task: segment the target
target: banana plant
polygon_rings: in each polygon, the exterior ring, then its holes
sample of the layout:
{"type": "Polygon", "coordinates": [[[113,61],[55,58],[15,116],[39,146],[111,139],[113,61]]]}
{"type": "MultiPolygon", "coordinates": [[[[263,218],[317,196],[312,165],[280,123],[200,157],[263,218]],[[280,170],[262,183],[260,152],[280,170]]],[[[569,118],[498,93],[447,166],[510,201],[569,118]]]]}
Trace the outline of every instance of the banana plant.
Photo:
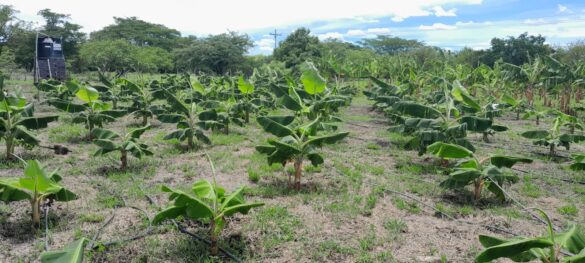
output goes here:
{"type": "Polygon", "coordinates": [[[494,117],[499,115],[500,111],[495,103],[488,103],[482,107],[477,99],[471,96],[467,90],[457,81],[456,81],[451,91],[451,95],[453,99],[461,104],[461,112],[465,113],[458,119],[459,123],[465,123],[468,131],[479,133],[483,135],[484,142],[489,143],[489,135],[494,136],[496,132],[508,131],[508,128],[504,126],[494,124],[494,117]]]}
{"type": "Polygon", "coordinates": [[[254,110],[256,106],[256,105],[252,103],[252,99],[251,97],[254,92],[255,88],[255,86],[251,83],[249,81],[245,80],[243,76],[240,76],[237,83],[238,89],[243,96],[242,100],[239,101],[238,108],[241,109],[244,113],[244,119],[246,123],[249,123],[249,118],[250,112],[254,110]]]}
{"type": "Polygon", "coordinates": [[[61,250],[49,251],[43,252],[41,255],[41,263],[83,263],[85,246],[88,241],[86,238],[81,238],[69,244],[61,250]]]}
{"type": "Polygon", "coordinates": [[[548,224],[546,236],[530,238],[522,237],[517,237],[510,239],[505,239],[484,235],[479,235],[479,241],[486,248],[476,256],[475,262],[479,263],[490,262],[500,258],[507,258],[515,262],[533,262],[537,260],[544,263],[555,263],[559,262],[566,263],[572,263],[585,262],[585,235],[581,227],[572,224],[568,229],[560,233],[554,233],[551,221],[547,214],[541,210],[537,209],[543,216],[548,224]]]}
{"type": "Polygon", "coordinates": [[[562,115],[554,119],[551,129],[547,130],[535,130],[527,131],[521,134],[521,136],[530,139],[534,139],[533,144],[549,147],[549,156],[556,156],[556,149],[561,146],[566,148],[566,150],[570,150],[570,144],[585,141],[585,136],[581,135],[566,133],[561,130],[561,127],[567,123],[562,115]]]}
{"type": "Polygon", "coordinates": [[[170,194],[169,198],[174,204],[166,208],[156,214],[151,223],[158,224],[166,220],[175,219],[180,216],[193,220],[205,219],[209,219],[209,228],[211,243],[210,250],[210,254],[215,257],[218,253],[218,245],[217,243],[222,231],[226,226],[226,218],[238,213],[247,214],[251,209],[265,205],[262,203],[247,203],[244,198],[243,193],[244,187],[240,187],[235,191],[231,193],[227,193],[224,189],[216,183],[215,169],[210,159],[213,176],[213,183],[206,180],[200,180],[194,183],[190,192],[185,192],[180,190],[172,189],[166,186],[162,186],[162,191],[170,194]]]}
{"type": "Polygon", "coordinates": [[[510,110],[516,114],[516,120],[520,120],[520,115],[528,109],[529,105],[525,100],[521,99],[516,99],[506,94],[504,94],[501,99],[506,105],[510,110]]]}
{"type": "Polygon", "coordinates": [[[541,119],[546,118],[550,111],[549,110],[537,111],[539,110],[529,109],[527,110],[526,110],[524,115],[523,115],[522,119],[526,120],[532,117],[536,118],[535,119],[535,123],[538,127],[540,124],[541,119]]]}
{"type": "Polygon", "coordinates": [[[318,152],[318,148],[324,145],[337,143],[346,137],[350,133],[346,132],[329,133],[322,135],[318,135],[323,129],[320,123],[320,117],[308,123],[304,123],[300,121],[295,122],[295,116],[262,116],[257,118],[257,121],[263,129],[265,131],[272,134],[278,138],[274,139],[268,139],[268,145],[264,145],[256,146],[256,150],[261,153],[267,155],[267,160],[269,164],[278,163],[284,166],[289,162],[293,162],[295,173],[295,189],[300,191],[303,166],[303,162],[307,159],[311,161],[312,165],[316,166],[324,162],[322,155],[318,152]]]}
{"type": "Polygon", "coordinates": [[[585,154],[573,154],[572,153],[571,158],[573,162],[569,167],[572,170],[577,171],[581,171],[585,170],[585,154]]]}
{"type": "Polygon", "coordinates": [[[111,130],[99,128],[95,128],[92,132],[92,136],[94,139],[93,143],[100,147],[95,153],[94,156],[104,155],[108,153],[116,151],[120,152],[121,170],[125,170],[127,166],[128,153],[140,160],[143,156],[149,156],[153,154],[149,149],[147,145],[139,141],[140,136],[151,127],[148,125],[143,127],[131,130],[123,136],[111,130]]]}
{"type": "Polygon", "coordinates": [[[48,92],[47,93],[48,98],[56,98],[65,100],[69,99],[69,97],[73,96],[79,87],[79,83],[75,80],[68,80],[63,83],[56,80],[41,80],[36,86],[39,93],[36,95],[39,100],[40,98],[40,91],[48,92]]]}
{"type": "Polygon", "coordinates": [[[201,126],[205,126],[203,122],[199,119],[199,113],[197,104],[193,102],[186,104],[181,101],[167,90],[163,90],[167,100],[172,106],[174,112],[159,114],[158,119],[164,123],[176,123],[177,130],[174,131],[164,137],[165,140],[176,139],[183,141],[187,140],[187,145],[189,150],[193,150],[195,148],[195,144],[194,140],[196,139],[206,144],[211,144],[211,142],[199,127],[201,126]]]}
{"type": "Polygon", "coordinates": [[[91,135],[94,128],[97,127],[103,127],[103,124],[115,121],[119,117],[126,115],[128,111],[122,110],[111,110],[112,106],[111,104],[104,102],[100,100],[100,93],[94,88],[83,85],[81,85],[75,94],[78,99],[85,103],[80,104],[70,101],[58,99],[49,100],[48,103],[53,106],[61,110],[72,113],[74,114],[72,121],[75,123],[84,123],[89,132],[89,139],[92,139],[91,135]]]}
{"type": "Polygon", "coordinates": [[[118,109],[118,103],[128,98],[129,92],[128,84],[132,85],[135,84],[123,78],[116,78],[113,80],[108,79],[101,70],[98,73],[98,77],[102,85],[92,85],[92,87],[96,89],[103,94],[103,101],[111,101],[114,109],[118,109]]]}
{"type": "Polygon", "coordinates": [[[161,106],[157,105],[153,105],[153,103],[156,99],[152,91],[145,85],[139,85],[126,79],[122,79],[121,81],[125,82],[125,87],[132,93],[130,94],[132,103],[128,108],[129,114],[142,119],[141,124],[142,126],[146,126],[148,123],[148,119],[154,117],[158,113],[162,111],[161,106]]]}
{"type": "Polygon", "coordinates": [[[203,129],[219,130],[219,129],[223,130],[224,134],[229,134],[230,124],[235,124],[241,127],[244,125],[244,121],[238,113],[235,107],[238,103],[232,98],[225,101],[218,101],[215,106],[198,114],[202,124],[203,129]]]}
{"type": "Polygon", "coordinates": [[[462,189],[468,185],[473,185],[474,189],[474,200],[480,200],[482,191],[484,187],[495,195],[499,199],[505,201],[505,195],[502,189],[504,183],[517,183],[518,177],[514,175],[509,175],[500,170],[503,168],[510,168],[519,163],[532,163],[532,160],[527,158],[499,155],[494,155],[487,158],[481,159],[470,151],[462,146],[440,142],[436,142],[428,147],[428,151],[436,156],[447,160],[452,159],[457,159],[461,160],[455,166],[454,171],[450,173],[449,178],[440,183],[440,186],[449,189],[462,189]]]}
{"type": "Polygon", "coordinates": [[[31,133],[31,130],[46,128],[50,122],[57,120],[59,116],[45,116],[39,117],[33,116],[34,109],[32,104],[28,103],[24,97],[18,94],[5,94],[5,92],[2,88],[2,84],[0,82],[0,139],[5,140],[6,150],[6,159],[14,160],[14,154],[15,146],[20,144],[28,148],[36,146],[39,144],[39,140],[35,135],[31,133]]]}
{"type": "Polygon", "coordinates": [[[33,226],[37,227],[40,226],[40,207],[45,200],[51,200],[65,202],[77,199],[76,195],[59,184],[63,178],[54,171],[48,174],[37,160],[31,160],[26,163],[24,170],[24,176],[20,178],[4,178],[0,179],[0,200],[7,203],[10,202],[25,200],[29,201],[31,205],[33,226]]]}

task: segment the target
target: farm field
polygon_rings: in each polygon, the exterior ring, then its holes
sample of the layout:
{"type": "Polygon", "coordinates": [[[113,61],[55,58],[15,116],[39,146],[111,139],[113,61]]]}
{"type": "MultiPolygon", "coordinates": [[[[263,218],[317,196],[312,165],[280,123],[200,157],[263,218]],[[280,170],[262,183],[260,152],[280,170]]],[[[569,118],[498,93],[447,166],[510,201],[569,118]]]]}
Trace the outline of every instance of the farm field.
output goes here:
{"type": "MultiPolygon", "coordinates": [[[[546,235],[547,227],[543,216],[531,207],[539,208],[549,216],[556,232],[572,224],[585,225],[585,173],[569,169],[571,153],[585,152],[585,147],[578,143],[571,144],[570,151],[558,147],[553,158],[548,156],[549,147],[534,145],[520,134],[535,129],[547,130],[557,115],[545,115],[537,126],[534,120],[516,120],[516,113],[508,108],[498,111],[497,124],[509,128],[485,140],[483,134],[469,131],[465,138],[474,148],[479,159],[495,155],[529,158],[531,162],[519,162],[511,168],[501,167],[501,176],[518,177],[503,185],[505,198],[501,199],[486,189],[478,196],[474,196],[473,187],[450,189],[440,186],[457,167],[457,158],[441,157],[429,147],[422,156],[403,148],[417,135],[387,130],[400,122],[381,105],[393,91],[381,80],[373,78],[347,82],[337,88],[348,91],[342,106],[325,113],[335,117],[336,132],[350,133],[335,143],[316,148],[325,161],[314,167],[307,158],[304,162],[299,190],[288,180],[295,175],[294,163],[269,165],[266,156],[255,148],[276,136],[263,130],[262,116],[304,116],[277,103],[249,115],[249,124],[229,126],[228,134],[221,128],[202,129],[211,144],[206,144],[196,138],[191,150],[186,141],[164,139],[177,128],[177,124],[161,122],[161,115],[146,118],[151,127],[139,137],[153,154],[139,159],[128,155],[128,167],[120,167],[120,152],[93,156],[101,147],[90,141],[85,123],[74,123],[74,115],[47,103],[55,90],[38,91],[29,81],[6,81],[4,89],[10,92],[21,89],[28,102],[34,104],[35,116],[59,115],[59,119],[49,123],[47,128],[34,131],[43,146],[61,145],[72,151],[65,155],[55,155],[50,149],[17,147],[14,154],[25,160],[38,160],[49,172],[57,168],[63,180],[59,183],[77,195],[77,199],[67,202],[52,202],[38,229],[32,228],[30,205],[25,201],[0,204],[0,262],[29,262],[38,260],[43,251],[60,249],[82,237],[88,238],[85,255],[90,262],[197,262],[238,260],[250,262],[471,262],[484,249],[477,236],[487,235],[505,238],[546,235]],[[230,193],[243,186],[242,196],[250,203],[264,203],[244,214],[226,217],[226,226],[217,238],[219,247],[229,252],[231,257],[222,252],[212,258],[206,243],[180,231],[169,219],[152,225],[154,216],[170,204],[169,194],[160,190],[163,185],[188,192],[192,184],[202,179],[217,183],[230,193]],[[41,101],[34,99],[40,93],[41,101]]],[[[176,221],[181,229],[209,240],[209,220],[192,220],[180,215],[176,221]]],[[[126,114],[102,126],[120,134],[142,127],[142,119],[126,114]]],[[[1,162],[0,178],[22,177],[24,163],[14,160],[1,162]]],[[[236,79],[223,92],[236,92],[237,101],[244,101],[248,81],[236,79]]],[[[274,98],[274,94],[257,79],[256,90],[249,92],[256,98],[274,98]]],[[[214,86],[202,84],[203,89],[188,93],[178,90],[186,98],[194,94],[202,95],[214,86]]],[[[119,84],[123,87],[132,83],[154,89],[155,85],[137,79],[119,84]]],[[[173,99],[167,95],[165,99],[153,100],[152,105],[173,105],[173,99]]],[[[133,93],[120,100],[119,108],[131,107],[133,93]]],[[[302,82],[290,87],[300,92],[315,84],[302,82]]],[[[469,102],[450,94],[459,110],[469,102]]],[[[326,93],[315,93],[320,98],[336,95],[330,90],[335,84],[329,83],[326,93]]],[[[103,83],[91,78],[90,85],[79,84],[79,90],[103,83]]],[[[166,77],[153,76],[146,79],[170,82],[166,77]]],[[[308,96],[301,100],[311,106],[315,98],[308,96]]],[[[409,114],[395,105],[393,112],[409,114]]],[[[80,103],[73,93],[71,103],[80,103]]],[[[7,151],[3,143],[0,152],[7,151]]]]}

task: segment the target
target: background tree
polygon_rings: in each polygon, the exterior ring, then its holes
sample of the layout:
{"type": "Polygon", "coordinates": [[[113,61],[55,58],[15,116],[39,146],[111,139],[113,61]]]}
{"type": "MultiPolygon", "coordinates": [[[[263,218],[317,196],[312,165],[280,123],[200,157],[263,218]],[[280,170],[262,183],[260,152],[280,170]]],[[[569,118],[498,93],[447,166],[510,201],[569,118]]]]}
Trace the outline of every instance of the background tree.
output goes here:
{"type": "Polygon", "coordinates": [[[321,57],[320,43],[318,37],[310,35],[310,30],[306,28],[299,28],[287,36],[285,40],[281,42],[279,47],[274,50],[274,57],[278,60],[284,62],[287,68],[295,67],[310,59],[314,58],[321,57]]]}
{"type": "Polygon", "coordinates": [[[491,55],[486,64],[491,65],[497,60],[501,58],[504,62],[516,65],[521,65],[525,63],[529,63],[533,58],[547,56],[553,52],[553,50],[549,45],[545,44],[546,38],[540,35],[536,36],[528,35],[528,33],[524,33],[517,37],[513,37],[511,36],[506,39],[494,38],[491,41],[491,49],[490,51],[491,55]]]}
{"type": "Polygon", "coordinates": [[[395,37],[382,35],[378,35],[375,39],[366,39],[360,42],[360,44],[367,48],[374,50],[377,54],[395,54],[401,52],[410,51],[420,47],[424,46],[423,42],[416,40],[412,40],[404,39],[399,37],[395,37]]]}
{"type": "Polygon", "coordinates": [[[100,41],[91,41],[84,44],[79,53],[80,58],[85,68],[94,70],[98,68],[104,71],[108,71],[110,72],[115,71],[119,72],[126,71],[130,69],[134,69],[137,64],[137,60],[135,55],[137,52],[137,48],[124,40],[104,40],[100,41]]]}
{"type": "Polygon", "coordinates": [[[20,67],[30,71],[33,69],[35,52],[35,43],[36,33],[33,28],[31,23],[22,23],[17,27],[13,28],[13,31],[11,36],[6,43],[6,47],[11,50],[14,56],[14,62],[20,67]]]}
{"type": "Polygon", "coordinates": [[[141,46],[158,47],[170,51],[181,43],[178,40],[182,37],[178,30],[169,28],[163,25],[147,22],[134,17],[124,18],[114,17],[114,24],[107,26],[100,30],[91,33],[89,37],[93,40],[116,40],[123,39],[134,45],[141,46]]]}
{"type": "Polygon", "coordinates": [[[192,38],[192,43],[187,47],[178,49],[174,51],[174,56],[177,68],[182,70],[197,71],[206,71],[218,74],[224,74],[228,72],[234,73],[241,66],[246,62],[244,54],[253,46],[253,43],[248,35],[244,34],[239,34],[235,32],[230,32],[199,39],[192,38]]]}
{"type": "Polygon", "coordinates": [[[17,12],[12,6],[6,5],[0,5],[0,56],[1,56],[6,44],[13,34],[14,33],[14,29],[18,26],[19,22],[15,15],[17,12]]]}

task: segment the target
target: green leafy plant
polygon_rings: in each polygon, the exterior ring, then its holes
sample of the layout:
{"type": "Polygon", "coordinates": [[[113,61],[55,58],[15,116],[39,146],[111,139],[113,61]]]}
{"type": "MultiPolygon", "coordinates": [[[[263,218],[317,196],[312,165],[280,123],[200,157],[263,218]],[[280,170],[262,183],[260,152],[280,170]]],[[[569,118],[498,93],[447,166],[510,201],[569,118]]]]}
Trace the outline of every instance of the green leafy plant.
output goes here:
{"type": "Polygon", "coordinates": [[[164,113],[157,116],[159,120],[164,123],[176,123],[177,130],[174,131],[164,137],[165,140],[176,139],[183,141],[187,140],[188,149],[191,150],[195,148],[194,138],[207,144],[211,144],[212,143],[199,127],[201,126],[206,127],[199,118],[199,114],[197,104],[193,102],[187,104],[182,102],[167,90],[164,91],[167,101],[172,105],[172,109],[175,113],[164,113]]]}
{"type": "Polygon", "coordinates": [[[521,99],[516,99],[506,94],[505,93],[502,97],[502,101],[507,104],[506,106],[513,112],[516,114],[516,120],[520,120],[520,115],[527,110],[529,106],[527,102],[521,99]]]}
{"type": "Polygon", "coordinates": [[[533,161],[527,158],[498,155],[494,155],[484,159],[480,159],[470,151],[462,146],[440,142],[436,142],[428,147],[428,151],[438,157],[446,159],[461,159],[455,166],[455,169],[449,174],[449,178],[440,183],[440,186],[449,189],[461,189],[468,185],[473,185],[474,189],[474,200],[480,200],[482,191],[484,187],[495,195],[500,200],[505,200],[505,195],[502,189],[504,183],[514,183],[518,181],[518,177],[514,175],[509,175],[503,172],[500,168],[510,168],[519,163],[530,163],[533,161]]]}
{"type": "Polygon", "coordinates": [[[151,127],[147,126],[131,130],[122,136],[115,132],[107,129],[95,128],[92,132],[92,136],[94,139],[93,143],[100,147],[95,153],[94,156],[104,155],[108,153],[116,151],[120,152],[121,164],[119,169],[124,170],[127,168],[127,158],[129,154],[139,159],[146,155],[152,155],[152,152],[148,150],[148,146],[145,144],[139,141],[140,136],[151,127]]]}
{"type": "Polygon", "coordinates": [[[321,147],[326,144],[333,144],[345,138],[350,133],[346,132],[329,133],[322,135],[317,134],[324,129],[320,125],[320,117],[308,123],[298,122],[294,122],[295,116],[263,116],[256,119],[264,130],[278,137],[277,139],[268,139],[268,145],[255,146],[257,151],[267,155],[267,160],[269,164],[278,163],[284,166],[288,162],[293,162],[295,173],[295,188],[300,191],[303,166],[303,161],[307,159],[311,161],[312,165],[316,166],[324,162],[322,155],[318,153],[317,148],[321,147]]]}
{"type": "Polygon", "coordinates": [[[209,220],[209,227],[211,243],[210,252],[212,256],[218,255],[218,245],[217,243],[222,231],[226,226],[226,218],[237,213],[246,214],[253,208],[265,205],[262,203],[246,203],[243,194],[244,186],[231,193],[227,193],[221,186],[217,185],[215,178],[215,169],[210,159],[213,175],[213,183],[206,180],[200,180],[194,183],[190,192],[184,192],[180,190],[172,189],[166,186],[162,186],[162,191],[170,194],[170,200],[174,204],[157,213],[153,219],[153,224],[159,224],[165,220],[174,219],[180,216],[190,219],[198,220],[203,219],[209,220]]]}
{"type": "Polygon", "coordinates": [[[524,115],[523,115],[522,119],[526,119],[525,120],[530,118],[533,117],[535,118],[535,123],[536,125],[540,125],[540,120],[545,118],[549,113],[551,111],[547,110],[540,111],[532,109],[527,109],[529,110],[526,110],[524,115]]]}
{"type": "Polygon", "coordinates": [[[21,178],[14,178],[0,179],[0,200],[7,202],[26,200],[30,202],[32,210],[32,221],[35,226],[40,226],[40,206],[46,200],[51,200],[64,202],[74,200],[78,197],[58,183],[63,179],[55,170],[48,174],[39,162],[35,160],[27,161],[24,171],[24,176],[21,178]]]}
{"type": "Polygon", "coordinates": [[[80,104],[69,101],[58,99],[49,100],[48,103],[53,106],[61,110],[68,112],[73,113],[73,123],[84,123],[89,132],[89,137],[91,140],[91,133],[95,127],[102,127],[104,123],[115,121],[116,118],[124,116],[128,112],[124,110],[111,110],[111,104],[100,101],[100,93],[94,88],[86,86],[80,86],[75,94],[78,99],[85,103],[80,104]]]}
{"type": "Polygon", "coordinates": [[[39,145],[39,140],[30,130],[46,128],[50,122],[57,120],[59,116],[33,116],[34,109],[32,104],[28,103],[25,98],[20,95],[12,94],[6,94],[0,83],[0,139],[5,140],[6,150],[6,159],[14,159],[14,154],[15,146],[20,144],[26,147],[33,147],[39,145]]]}
{"type": "Polygon", "coordinates": [[[517,237],[508,240],[484,235],[479,235],[479,241],[486,248],[474,260],[479,263],[490,262],[499,258],[507,258],[515,262],[531,262],[535,260],[539,260],[544,263],[552,263],[557,262],[570,263],[585,262],[585,235],[580,227],[573,225],[566,230],[560,233],[554,233],[551,221],[547,214],[541,210],[537,209],[545,218],[548,225],[548,235],[540,237],[532,238],[517,237]]]}
{"type": "Polygon", "coordinates": [[[255,106],[256,105],[252,103],[252,100],[251,95],[254,93],[255,87],[253,84],[246,80],[245,80],[243,76],[240,76],[237,85],[238,89],[243,96],[242,100],[239,102],[239,106],[238,108],[242,109],[244,113],[244,119],[246,123],[249,123],[249,118],[250,112],[254,110],[255,106]]]}
{"type": "Polygon", "coordinates": [[[49,251],[41,253],[41,263],[82,263],[84,258],[84,252],[85,246],[88,240],[85,238],[81,238],[69,244],[61,250],[49,251]]]}
{"type": "Polygon", "coordinates": [[[571,158],[573,161],[573,163],[568,167],[572,170],[577,171],[581,171],[585,170],[585,154],[574,154],[570,156],[572,157],[571,158]]]}
{"type": "Polygon", "coordinates": [[[566,133],[561,130],[561,128],[566,122],[563,116],[558,116],[554,121],[552,126],[550,130],[535,130],[527,131],[521,134],[522,137],[535,140],[532,142],[536,145],[549,146],[549,156],[556,156],[556,148],[561,146],[566,148],[568,151],[570,148],[570,144],[585,141],[585,136],[581,135],[566,133]]]}

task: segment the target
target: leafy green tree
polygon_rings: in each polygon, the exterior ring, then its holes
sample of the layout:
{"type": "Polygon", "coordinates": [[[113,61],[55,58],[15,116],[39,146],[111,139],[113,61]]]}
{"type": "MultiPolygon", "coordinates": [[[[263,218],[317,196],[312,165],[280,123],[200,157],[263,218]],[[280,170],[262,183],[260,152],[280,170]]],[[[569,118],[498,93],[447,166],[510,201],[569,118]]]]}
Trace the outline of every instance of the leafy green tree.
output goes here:
{"type": "Polygon", "coordinates": [[[82,45],[80,51],[80,58],[84,66],[91,69],[99,68],[103,71],[111,72],[114,71],[121,72],[136,68],[138,63],[136,55],[138,48],[130,44],[124,40],[103,40],[99,41],[90,41],[82,45]]]}
{"type": "Polygon", "coordinates": [[[37,160],[32,160],[27,162],[24,171],[24,177],[20,178],[4,178],[0,179],[0,200],[6,202],[29,200],[32,207],[32,221],[35,227],[40,226],[40,207],[45,200],[66,201],[71,201],[77,199],[76,195],[59,184],[63,178],[54,171],[48,174],[37,160]]]}
{"type": "Polygon", "coordinates": [[[6,43],[10,40],[16,29],[19,25],[20,21],[16,17],[17,10],[15,10],[12,6],[8,5],[0,5],[0,56],[2,56],[6,43]]]}
{"type": "Polygon", "coordinates": [[[135,70],[140,72],[159,73],[164,73],[171,72],[174,66],[172,54],[168,51],[162,48],[156,47],[147,47],[149,46],[136,49],[135,57],[136,61],[135,70]]]}
{"type": "Polygon", "coordinates": [[[399,37],[395,37],[383,35],[378,35],[376,38],[363,40],[361,43],[364,47],[369,48],[373,50],[379,54],[397,54],[395,53],[410,51],[424,46],[424,43],[417,40],[413,40],[405,39],[399,37]]]}
{"type": "Polygon", "coordinates": [[[274,50],[274,55],[275,59],[284,62],[286,67],[289,68],[295,67],[308,60],[321,57],[321,49],[319,39],[315,36],[310,35],[310,30],[306,28],[299,28],[287,36],[285,40],[281,42],[278,48],[274,50]]]}
{"type": "Polygon", "coordinates": [[[156,47],[161,48],[167,51],[170,51],[178,46],[181,35],[179,31],[174,29],[169,28],[163,25],[151,23],[141,20],[136,17],[130,17],[126,18],[114,17],[114,24],[106,26],[100,30],[91,33],[90,36],[91,40],[125,40],[130,44],[142,47],[156,47]]]}
{"type": "Polygon", "coordinates": [[[485,51],[479,50],[475,50],[471,48],[467,47],[466,47],[458,51],[455,55],[455,63],[458,64],[464,64],[475,68],[482,64],[482,59],[485,54],[485,51]]]}
{"type": "Polygon", "coordinates": [[[545,36],[537,35],[539,36],[528,35],[528,33],[524,33],[516,37],[511,36],[505,39],[495,38],[491,39],[491,48],[490,50],[492,62],[485,64],[492,65],[497,60],[501,58],[505,62],[519,66],[523,64],[528,63],[533,59],[537,57],[543,57],[547,56],[553,52],[553,49],[547,44],[545,44],[546,40],[545,36]]]}
{"type": "Polygon", "coordinates": [[[35,50],[36,32],[31,23],[20,23],[18,27],[13,28],[12,34],[10,38],[6,41],[6,47],[12,51],[14,55],[14,62],[20,67],[30,71],[33,69],[34,63],[35,50]]]}
{"type": "Polygon", "coordinates": [[[201,71],[212,72],[218,74],[224,74],[229,72],[234,73],[243,66],[246,61],[244,54],[254,45],[248,35],[244,34],[239,34],[235,32],[230,32],[217,35],[208,36],[207,38],[193,39],[190,45],[186,47],[178,49],[173,52],[177,69],[192,71],[201,71]]]}

